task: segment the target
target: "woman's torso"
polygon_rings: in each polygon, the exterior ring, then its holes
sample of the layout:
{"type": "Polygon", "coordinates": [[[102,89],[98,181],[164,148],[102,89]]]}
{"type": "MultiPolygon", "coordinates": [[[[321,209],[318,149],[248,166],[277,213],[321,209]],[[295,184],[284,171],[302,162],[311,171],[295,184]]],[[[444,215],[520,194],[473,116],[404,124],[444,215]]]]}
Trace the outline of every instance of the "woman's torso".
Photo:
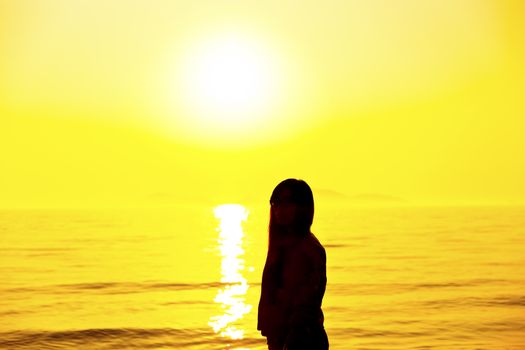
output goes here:
{"type": "MultiPolygon", "coordinates": [[[[314,235],[310,234],[306,237],[293,241],[285,242],[280,248],[275,266],[265,266],[268,274],[274,274],[270,276],[263,276],[263,282],[261,300],[259,307],[259,328],[265,334],[284,333],[297,322],[302,322],[315,326],[322,326],[323,320],[321,305],[326,285],[326,259],[325,250],[314,235]],[[268,281],[274,281],[274,283],[264,283],[268,281]]],[[[272,263],[267,261],[267,265],[272,263]]]]}

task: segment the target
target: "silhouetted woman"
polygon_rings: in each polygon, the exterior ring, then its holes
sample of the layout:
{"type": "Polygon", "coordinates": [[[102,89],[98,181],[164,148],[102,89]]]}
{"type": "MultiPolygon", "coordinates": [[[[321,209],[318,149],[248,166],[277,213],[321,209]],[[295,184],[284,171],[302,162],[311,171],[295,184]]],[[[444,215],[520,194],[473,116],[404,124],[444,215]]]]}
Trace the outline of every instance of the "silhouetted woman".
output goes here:
{"type": "Polygon", "coordinates": [[[328,349],[328,340],[324,327],[324,318],[321,307],[326,285],[326,256],[324,248],[310,230],[313,221],[314,203],[312,191],[305,181],[294,179],[287,179],[278,184],[270,197],[269,247],[262,278],[261,295],[258,312],[258,329],[266,337],[269,350],[324,350],[328,349]]]}

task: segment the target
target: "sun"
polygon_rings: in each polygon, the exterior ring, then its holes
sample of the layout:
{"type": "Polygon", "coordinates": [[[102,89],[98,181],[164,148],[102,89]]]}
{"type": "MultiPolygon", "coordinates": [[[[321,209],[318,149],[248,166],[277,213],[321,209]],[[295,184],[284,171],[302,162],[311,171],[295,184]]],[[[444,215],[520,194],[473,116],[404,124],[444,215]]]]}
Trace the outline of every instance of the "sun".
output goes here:
{"type": "Polygon", "coordinates": [[[249,113],[257,110],[269,102],[272,91],[272,72],[267,57],[249,42],[239,40],[238,38],[231,37],[210,43],[201,48],[186,71],[185,83],[186,83],[189,101],[197,107],[203,107],[209,114],[218,114],[224,118],[236,121],[240,118],[246,118],[249,113]]]}
{"type": "Polygon", "coordinates": [[[224,30],[217,28],[190,32],[176,39],[176,43],[169,49],[157,66],[158,70],[154,83],[158,88],[151,89],[153,105],[152,113],[148,114],[148,118],[159,132],[180,143],[204,147],[239,149],[258,146],[287,139],[314,125],[317,108],[315,94],[316,86],[312,71],[302,55],[294,50],[288,42],[270,32],[236,27],[229,27],[224,30]]]}
{"type": "Polygon", "coordinates": [[[186,126],[191,129],[225,134],[241,131],[246,132],[257,128],[275,109],[279,102],[283,85],[282,77],[277,58],[263,42],[238,33],[229,33],[211,37],[194,44],[182,55],[179,61],[176,75],[177,87],[175,91],[177,103],[185,116],[186,126]]]}

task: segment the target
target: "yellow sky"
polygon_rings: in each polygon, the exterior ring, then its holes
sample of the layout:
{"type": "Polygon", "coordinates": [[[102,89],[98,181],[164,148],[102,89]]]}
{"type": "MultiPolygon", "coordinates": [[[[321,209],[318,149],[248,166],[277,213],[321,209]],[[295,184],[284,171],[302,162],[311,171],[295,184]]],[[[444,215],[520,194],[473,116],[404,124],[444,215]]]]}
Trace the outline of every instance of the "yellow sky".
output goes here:
{"type": "Polygon", "coordinates": [[[192,199],[227,201],[266,200],[275,183],[286,177],[302,177],[318,191],[331,190],[351,196],[362,194],[378,194],[404,198],[410,202],[474,202],[525,203],[525,98],[525,4],[521,1],[216,1],[0,1],[0,207],[43,207],[145,205],[192,199]],[[256,110],[238,112],[242,119],[214,122],[214,111],[206,110],[209,120],[197,118],[192,106],[184,106],[186,89],[180,77],[192,69],[185,67],[184,58],[229,34],[242,38],[240,47],[252,46],[263,62],[272,62],[270,91],[273,99],[256,110]]]}

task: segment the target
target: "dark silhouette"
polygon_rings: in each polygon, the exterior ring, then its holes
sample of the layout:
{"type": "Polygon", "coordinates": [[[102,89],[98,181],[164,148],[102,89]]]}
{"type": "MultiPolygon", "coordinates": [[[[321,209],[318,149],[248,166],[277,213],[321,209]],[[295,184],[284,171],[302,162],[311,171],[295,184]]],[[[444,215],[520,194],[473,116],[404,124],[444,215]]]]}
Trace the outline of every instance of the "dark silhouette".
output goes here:
{"type": "Polygon", "coordinates": [[[324,317],[321,306],[326,286],[326,256],[325,249],[310,230],[313,221],[314,203],[312,191],[305,181],[294,179],[288,179],[281,182],[274,190],[270,199],[269,247],[262,278],[261,295],[258,312],[258,329],[266,337],[269,350],[297,350],[328,350],[328,340],[324,327],[324,317]]]}

